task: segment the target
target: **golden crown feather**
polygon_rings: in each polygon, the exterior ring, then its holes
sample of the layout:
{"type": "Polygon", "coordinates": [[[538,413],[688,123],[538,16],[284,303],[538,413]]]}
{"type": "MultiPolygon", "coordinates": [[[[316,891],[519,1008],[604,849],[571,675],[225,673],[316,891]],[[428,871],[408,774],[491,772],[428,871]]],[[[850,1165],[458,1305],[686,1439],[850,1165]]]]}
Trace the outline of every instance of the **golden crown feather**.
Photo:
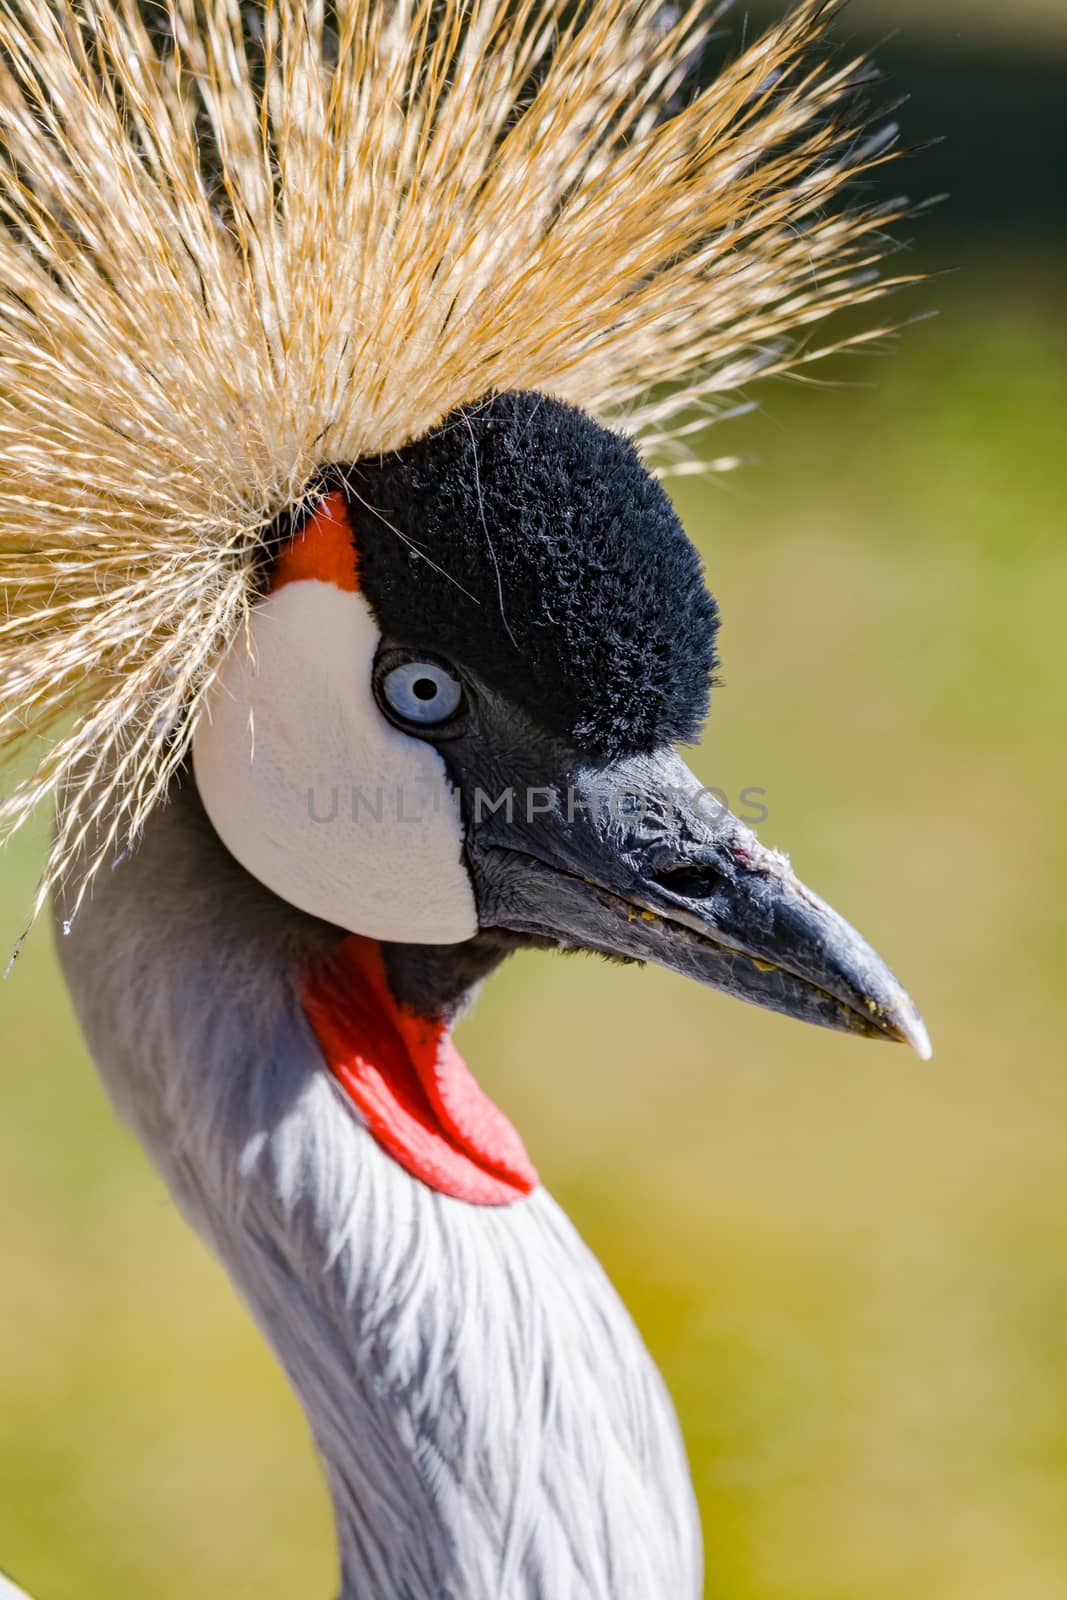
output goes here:
{"type": "Polygon", "coordinates": [[[703,0],[680,9],[655,0],[301,0],[167,0],[151,15],[134,0],[1,0],[0,38],[0,753],[43,743],[45,752],[0,809],[0,829],[8,836],[57,788],[65,798],[36,906],[59,876],[77,870],[83,889],[112,847],[135,836],[181,761],[220,653],[246,623],[263,532],[303,494],[321,466],[390,451],[425,433],[455,408],[512,388],[545,391],[631,433],[661,470],[691,468],[685,441],[754,377],[791,368],[884,330],[813,344],[806,330],[840,308],[865,302],[910,279],[877,275],[886,229],[904,205],[848,202],[855,178],[890,155],[885,139],[864,136],[863,58],[822,47],[839,0],[805,0],[692,94],[686,79],[722,9],[703,0]]]}

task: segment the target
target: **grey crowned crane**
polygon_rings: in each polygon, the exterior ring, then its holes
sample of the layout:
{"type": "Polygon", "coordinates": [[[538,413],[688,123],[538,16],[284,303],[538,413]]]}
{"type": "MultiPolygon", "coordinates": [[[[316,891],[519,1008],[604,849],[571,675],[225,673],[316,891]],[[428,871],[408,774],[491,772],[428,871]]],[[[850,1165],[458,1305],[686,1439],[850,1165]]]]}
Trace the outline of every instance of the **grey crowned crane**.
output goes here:
{"type": "Polygon", "coordinates": [[[538,1177],[519,1136],[459,1058],[449,1028],[478,985],[510,951],[536,945],[656,962],[750,1002],[832,1028],[929,1047],[916,1009],[874,951],[740,822],[712,807],[674,747],[699,733],[715,660],[716,607],[658,475],[689,462],[686,438],[752,378],[827,352],[809,333],[825,316],[893,286],[874,269],[898,205],[841,199],[854,179],[889,154],[885,135],[864,135],[866,66],[821,44],[832,6],[809,0],[694,91],[685,87],[717,8],[618,0],[577,7],[554,0],[168,1],[150,27],[133,0],[4,4],[0,46],[0,574],[7,601],[0,637],[4,746],[33,739],[39,759],[3,807],[9,831],[52,794],[58,821],[37,907],[52,893],[62,970],[107,1091],[259,1320],[306,1411],[333,1496],[345,1600],[676,1600],[701,1593],[702,1541],[672,1405],[625,1309],[538,1177]]]}

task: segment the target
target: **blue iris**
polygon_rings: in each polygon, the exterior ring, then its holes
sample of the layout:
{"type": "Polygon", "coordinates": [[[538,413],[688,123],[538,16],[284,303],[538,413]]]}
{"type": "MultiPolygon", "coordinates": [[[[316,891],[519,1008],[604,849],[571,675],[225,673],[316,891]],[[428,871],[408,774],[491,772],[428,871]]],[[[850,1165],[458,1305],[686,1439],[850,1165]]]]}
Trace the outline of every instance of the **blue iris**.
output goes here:
{"type": "Polygon", "coordinates": [[[381,691],[391,710],[404,721],[426,726],[441,723],[455,714],[462,700],[462,685],[457,677],[440,663],[413,660],[404,662],[390,669],[381,680],[381,691]]]}

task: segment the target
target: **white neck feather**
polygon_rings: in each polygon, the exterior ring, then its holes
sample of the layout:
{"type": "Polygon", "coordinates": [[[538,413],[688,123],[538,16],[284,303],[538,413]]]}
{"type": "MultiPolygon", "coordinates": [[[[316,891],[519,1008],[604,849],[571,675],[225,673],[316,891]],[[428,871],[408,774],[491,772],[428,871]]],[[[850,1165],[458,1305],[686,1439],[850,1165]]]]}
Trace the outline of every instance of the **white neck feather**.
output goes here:
{"type": "Polygon", "coordinates": [[[328,1074],[292,990],[293,967],[336,935],[270,896],[226,856],[187,781],[152,821],[136,854],[102,877],[58,951],[90,1048],[119,1112],[132,1124],[187,1216],[216,1249],[271,1342],[303,1403],[326,1467],[337,1518],[344,1600],[685,1600],[701,1593],[699,1534],[685,1461],[670,1401],[632,1323],[592,1256],[546,1193],[504,1209],[473,1207],[437,1194],[411,1178],[372,1140],[328,1074]]]}

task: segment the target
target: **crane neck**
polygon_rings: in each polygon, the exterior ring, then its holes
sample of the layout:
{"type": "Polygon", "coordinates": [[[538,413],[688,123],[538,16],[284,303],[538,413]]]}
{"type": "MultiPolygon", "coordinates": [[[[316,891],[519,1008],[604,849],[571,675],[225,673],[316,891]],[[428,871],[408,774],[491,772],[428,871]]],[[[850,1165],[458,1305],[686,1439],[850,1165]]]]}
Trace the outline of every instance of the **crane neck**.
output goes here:
{"type": "Polygon", "coordinates": [[[382,1594],[417,1600],[528,1600],[544,1594],[592,1597],[699,1593],[699,1540],[687,1470],[670,1402],[629,1318],[591,1254],[542,1188],[510,1205],[467,1205],[413,1178],[373,1134],[329,1069],[305,1010],[303,976],[337,961],[338,932],[286,907],[248,877],[224,851],[187,781],[150,820],[137,850],[103,875],[57,950],[87,1042],[115,1105],[138,1135],[184,1213],[214,1248],[271,1344],[302,1403],[325,1467],[337,1523],[343,1600],[382,1594]]]}

